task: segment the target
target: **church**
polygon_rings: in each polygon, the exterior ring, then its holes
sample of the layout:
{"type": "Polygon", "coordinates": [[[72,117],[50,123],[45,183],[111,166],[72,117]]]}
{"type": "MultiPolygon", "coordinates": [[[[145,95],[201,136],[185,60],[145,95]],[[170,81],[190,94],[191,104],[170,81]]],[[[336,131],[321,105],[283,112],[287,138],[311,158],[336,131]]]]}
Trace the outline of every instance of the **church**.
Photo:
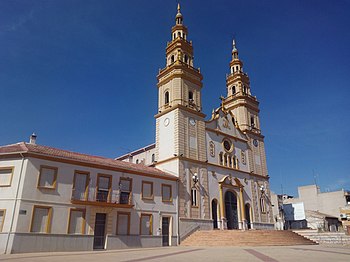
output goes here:
{"type": "Polygon", "coordinates": [[[148,247],[178,245],[187,237],[197,230],[228,230],[273,229],[274,224],[270,199],[269,177],[267,173],[264,139],[260,128],[259,103],[256,97],[252,95],[249,77],[244,71],[234,40],[232,48],[232,55],[226,80],[227,96],[222,98],[218,107],[208,118],[203,112],[202,97],[202,74],[195,66],[192,44],[178,4],[175,24],[171,29],[171,40],[166,47],[166,65],[158,73],[158,109],[155,113],[156,133],[154,143],[114,159],[77,153],[36,144],[36,136],[32,135],[29,143],[22,142],[10,145],[0,146],[0,252],[7,253],[104,249],[115,249],[135,247],[148,247]]]}
{"type": "Polygon", "coordinates": [[[158,73],[158,111],[155,116],[156,122],[156,136],[155,143],[146,147],[124,155],[116,159],[125,161],[153,166],[179,178],[179,221],[180,235],[190,232],[197,227],[204,229],[250,229],[273,228],[272,214],[270,201],[269,178],[267,172],[264,142],[264,137],[261,132],[259,114],[259,103],[256,97],[252,95],[249,77],[243,70],[243,63],[240,59],[236,45],[233,40],[232,55],[229,68],[230,72],[226,78],[226,84],[227,92],[226,97],[222,97],[220,105],[212,114],[208,121],[202,111],[202,73],[194,66],[193,45],[188,36],[188,29],[184,24],[179,4],[174,24],[171,30],[171,41],[166,44],[166,66],[158,73]]]}

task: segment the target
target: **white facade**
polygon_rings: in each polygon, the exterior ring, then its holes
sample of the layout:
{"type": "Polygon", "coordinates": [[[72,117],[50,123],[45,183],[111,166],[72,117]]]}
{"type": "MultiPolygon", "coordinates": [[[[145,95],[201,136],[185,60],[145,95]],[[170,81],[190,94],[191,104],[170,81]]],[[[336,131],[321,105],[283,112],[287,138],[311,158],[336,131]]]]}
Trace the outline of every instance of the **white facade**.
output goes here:
{"type": "MultiPolygon", "coordinates": [[[[7,253],[46,251],[89,250],[96,248],[111,249],[142,246],[146,247],[162,245],[162,235],[168,235],[168,245],[177,245],[177,178],[164,174],[164,178],[153,173],[153,169],[142,171],[125,170],[107,163],[117,160],[98,158],[96,163],[58,156],[46,156],[44,160],[42,155],[33,155],[31,149],[19,155],[18,151],[13,151],[13,156],[2,155],[0,146],[0,171],[10,167],[13,171],[11,184],[0,188],[0,210],[5,210],[2,229],[0,233],[0,252],[7,253]],[[95,230],[97,213],[105,214],[104,229],[101,241],[102,246],[97,247],[94,241],[96,234],[95,230]],[[44,225],[37,233],[34,212],[47,212],[44,225]],[[81,195],[77,194],[79,173],[83,177],[87,177],[87,185],[81,195]],[[43,176],[45,170],[57,170],[53,185],[48,183],[43,176]],[[72,214],[81,212],[83,221],[81,226],[76,225],[72,219],[72,214]],[[141,232],[141,220],[150,218],[149,225],[149,232],[141,232]],[[169,232],[162,232],[162,222],[166,217],[169,228],[169,232]],[[105,178],[110,182],[107,190],[103,191],[102,183],[105,178]],[[130,181],[130,190],[122,188],[123,181],[130,181]],[[79,232],[68,232],[74,228],[79,227],[79,232]],[[130,220],[122,224],[119,220],[126,218],[130,220]],[[152,196],[144,196],[147,185],[147,192],[152,196]],[[124,227],[117,229],[118,223],[124,227]]],[[[37,145],[29,145],[35,149],[37,145]]],[[[96,157],[89,157],[94,161],[96,157]]]]}

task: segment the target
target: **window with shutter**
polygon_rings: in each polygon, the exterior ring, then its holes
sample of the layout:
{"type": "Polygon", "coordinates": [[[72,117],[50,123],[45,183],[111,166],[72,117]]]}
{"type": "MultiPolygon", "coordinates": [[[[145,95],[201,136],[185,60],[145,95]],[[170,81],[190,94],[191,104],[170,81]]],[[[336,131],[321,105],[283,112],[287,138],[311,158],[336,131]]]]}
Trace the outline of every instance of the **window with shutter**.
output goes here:
{"type": "Polygon", "coordinates": [[[83,209],[71,209],[70,211],[69,226],[68,230],[68,234],[85,234],[85,210],[83,209]]]}
{"type": "Polygon", "coordinates": [[[0,170],[0,187],[12,186],[11,185],[13,173],[14,168],[12,167],[1,167],[0,170]]]}
{"type": "Polygon", "coordinates": [[[50,207],[35,206],[33,211],[33,215],[31,227],[31,232],[44,233],[49,233],[50,231],[50,224],[52,208],[50,207]]]}
{"type": "Polygon", "coordinates": [[[42,166],[41,165],[40,170],[38,185],[38,188],[42,188],[55,189],[56,187],[57,172],[58,170],[56,167],[42,166]]]}

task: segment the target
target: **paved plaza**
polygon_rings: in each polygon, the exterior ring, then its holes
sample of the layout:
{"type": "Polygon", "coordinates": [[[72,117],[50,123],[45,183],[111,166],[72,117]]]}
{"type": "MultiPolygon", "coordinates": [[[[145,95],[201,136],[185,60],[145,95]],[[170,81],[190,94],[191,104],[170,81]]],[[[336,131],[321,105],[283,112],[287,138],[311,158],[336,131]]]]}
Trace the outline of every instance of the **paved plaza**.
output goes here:
{"type": "Polygon", "coordinates": [[[65,261],[73,262],[78,261],[82,261],[86,262],[91,261],[116,262],[161,261],[202,261],[258,261],[272,262],[283,261],[350,261],[350,247],[344,247],[307,246],[289,246],[277,247],[272,247],[180,247],[154,248],[105,251],[84,252],[40,253],[14,254],[10,255],[0,255],[0,261],[26,262],[33,261],[39,262],[44,261],[56,262],[65,261]]]}

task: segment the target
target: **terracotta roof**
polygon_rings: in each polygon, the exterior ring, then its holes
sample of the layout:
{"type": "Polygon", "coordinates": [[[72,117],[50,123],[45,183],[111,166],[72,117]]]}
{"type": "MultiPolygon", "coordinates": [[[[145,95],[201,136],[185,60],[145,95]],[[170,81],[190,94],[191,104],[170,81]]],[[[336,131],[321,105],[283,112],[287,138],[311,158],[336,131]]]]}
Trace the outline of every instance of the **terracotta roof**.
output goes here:
{"type": "Polygon", "coordinates": [[[75,161],[92,165],[96,165],[103,166],[109,168],[121,169],[126,172],[142,174],[147,174],[166,178],[176,180],[177,177],[153,167],[149,167],[142,164],[136,164],[108,158],[84,154],[50,147],[41,145],[20,142],[20,143],[10,145],[0,146],[0,155],[13,154],[18,153],[22,153],[26,154],[29,153],[40,156],[45,156],[65,160],[75,161]]]}

